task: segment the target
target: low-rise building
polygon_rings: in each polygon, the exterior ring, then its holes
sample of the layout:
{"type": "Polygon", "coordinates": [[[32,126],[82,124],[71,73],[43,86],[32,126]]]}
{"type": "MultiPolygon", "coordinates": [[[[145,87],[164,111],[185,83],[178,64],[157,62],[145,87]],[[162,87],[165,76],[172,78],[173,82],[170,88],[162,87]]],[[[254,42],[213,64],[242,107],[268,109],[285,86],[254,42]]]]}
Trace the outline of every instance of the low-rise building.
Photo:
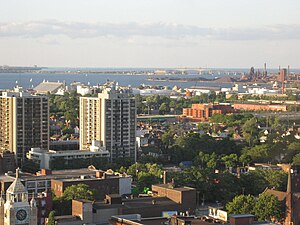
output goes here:
{"type": "Polygon", "coordinates": [[[254,104],[240,103],[236,103],[233,105],[234,109],[238,110],[253,111],[287,111],[288,107],[287,105],[269,104],[254,104]]]}
{"type": "Polygon", "coordinates": [[[227,105],[215,104],[192,104],[192,107],[190,108],[184,108],[183,111],[182,118],[187,118],[192,120],[196,120],[203,121],[208,120],[212,115],[217,114],[224,114],[233,113],[235,112],[234,108],[230,105],[226,104],[227,105]]]}
{"type": "Polygon", "coordinates": [[[76,159],[91,159],[95,157],[96,158],[108,158],[110,154],[109,153],[105,148],[92,148],[91,151],[72,150],[58,151],[53,150],[45,151],[38,148],[31,148],[27,155],[28,159],[32,160],[40,165],[40,168],[47,169],[52,169],[51,162],[52,162],[57,159],[62,159],[67,165],[68,161],[70,161],[76,159]]]}
{"type": "Polygon", "coordinates": [[[44,81],[32,89],[34,90],[36,94],[45,94],[49,93],[54,94],[61,94],[65,88],[65,84],[61,82],[54,82],[44,81]]]}
{"type": "MultiPolygon", "coordinates": [[[[64,180],[68,181],[77,180],[84,184],[85,180],[94,179],[104,179],[102,180],[108,179],[108,180],[112,179],[115,181],[111,181],[117,186],[113,187],[108,185],[105,189],[111,193],[110,189],[117,190],[116,194],[122,193],[131,192],[131,176],[115,173],[109,170],[110,171],[105,172],[97,169],[92,166],[88,168],[83,169],[63,170],[56,170],[54,171],[42,169],[41,171],[36,174],[24,173],[23,171],[19,176],[21,181],[27,189],[29,193],[32,193],[36,195],[43,192],[51,190],[51,180],[64,180]],[[98,173],[103,175],[97,175],[98,173]]],[[[5,193],[7,189],[14,180],[16,174],[11,172],[4,175],[0,176],[0,192],[5,193]]],[[[60,197],[64,190],[55,193],[60,197]]],[[[64,184],[65,188],[68,184],[64,184]]]]}
{"type": "Polygon", "coordinates": [[[166,185],[153,185],[152,188],[157,191],[153,197],[132,198],[126,199],[122,199],[120,195],[106,195],[105,200],[101,202],[94,202],[83,200],[72,200],[72,215],[62,216],[56,216],[57,225],[66,225],[97,224],[106,224],[110,221],[112,216],[121,215],[126,215],[124,217],[129,214],[138,214],[144,218],[162,217],[163,213],[174,212],[178,212],[178,214],[192,214],[196,207],[196,190],[191,188],[178,188],[174,187],[173,189],[166,185]]]}
{"type": "Polygon", "coordinates": [[[188,91],[192,93],[193,93],[193,95],[199,96],[203,94],[212,94],[210,93],[215,92],[217,94],[221,92],[221,88],[219,87],[207,87],[197,86],[193,86],[191,87],[186,89],[186,91],[188,91]]]}
{"type": "Polygon", "coordinates": [[[109,170],[105,172],[103,171],[97,171],[95,176],[87,176],[83,175],[78,178],[74,179],[51,179],[51,188],[54,192],[56,196],[61,197],[66,189],[68,187],[73,185],[82,184],[86,184],[91,188],[97,190],[97,199],[103,199],[108,194],[118,194],[120,195],[131,194],[132,177],[125,174],[114,173],[113,171],[109,170]]]}

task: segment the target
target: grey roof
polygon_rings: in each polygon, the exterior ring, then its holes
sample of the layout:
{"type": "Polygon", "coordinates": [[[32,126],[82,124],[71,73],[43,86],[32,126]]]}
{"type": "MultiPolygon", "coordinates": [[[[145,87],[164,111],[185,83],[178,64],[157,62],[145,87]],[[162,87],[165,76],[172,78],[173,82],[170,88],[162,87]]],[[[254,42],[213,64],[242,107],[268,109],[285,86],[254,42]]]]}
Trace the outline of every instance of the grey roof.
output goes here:
{"type": "Polygon", "coordinates": [[[56,92],[59,88],[63,86],[65,84],[58,82],[43,82],[41,83],[34,88],[34,90],[38,93],[45,93],[49,92],[51,93],[56,92]]]}
{"type": "Polygon", "coordinates": [[[24,192],[26,193],[27,191],[24,185],[22,184],[20,179],[18,178],[17,177],[7,190],[7,192],[12,193],[24,193],[24,192]]]}

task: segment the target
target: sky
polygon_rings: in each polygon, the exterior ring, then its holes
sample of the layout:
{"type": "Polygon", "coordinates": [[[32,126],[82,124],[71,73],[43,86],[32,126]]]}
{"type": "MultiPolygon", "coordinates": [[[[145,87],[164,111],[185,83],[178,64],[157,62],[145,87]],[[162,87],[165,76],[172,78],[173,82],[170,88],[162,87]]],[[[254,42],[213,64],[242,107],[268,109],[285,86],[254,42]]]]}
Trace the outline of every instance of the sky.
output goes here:
{"type": "Polygon", "coordinates": [[[268,68],[288,67],[295,68],[300,68],[300,0],[294,0],[50,0],[0,0],[0,65],[21,66],[76,67],[147,67],[154,68],[173,67],[244,68],[252,67],[261,68],[266,61],[268,68]]]}

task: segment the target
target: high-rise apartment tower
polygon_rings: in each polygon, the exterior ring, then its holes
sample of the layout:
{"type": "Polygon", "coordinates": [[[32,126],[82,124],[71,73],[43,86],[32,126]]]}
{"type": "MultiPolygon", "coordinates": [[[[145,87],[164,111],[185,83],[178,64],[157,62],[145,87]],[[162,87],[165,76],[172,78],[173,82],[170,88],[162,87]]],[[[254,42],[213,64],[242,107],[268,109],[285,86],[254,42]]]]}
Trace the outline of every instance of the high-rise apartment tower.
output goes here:
{"type": "Polygon", "coordinates": [[[110,152],[110,159],[113,161],[118,158],[129,158],[135,161],[136,157],[136,146],[135,142],[136,134],[135,136],[136,128],[136,108],[135,99],[130,88],[119,88],[113,83],[110,87],[103,90],[103,92],[98,94],[98,97],[80,97],[80,150],[90,150],[93,141],[99,143],[106,148],[106,150],[110,152]]]}
{"type": "Polygon", "coordinates": [[[0,98],[0,152],[9,151],[15,153],[16,159],[18,166],[21,166],[26,156],[26,153],[32,148],[36,147],[47,150],[49,149],[49,110],[48,97],[44,96],[34,96],[24,92],[3,92],[0,98]]]}

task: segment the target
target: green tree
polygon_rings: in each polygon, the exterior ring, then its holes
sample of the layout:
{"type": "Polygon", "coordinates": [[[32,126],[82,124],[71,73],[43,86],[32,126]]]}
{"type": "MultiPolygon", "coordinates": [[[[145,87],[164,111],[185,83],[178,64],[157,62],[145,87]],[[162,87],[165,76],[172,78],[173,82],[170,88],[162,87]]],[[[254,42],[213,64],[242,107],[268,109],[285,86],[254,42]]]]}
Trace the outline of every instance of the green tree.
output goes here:
{"type": "Polygon", "coordinates": [[[268,187],[279,191],[286,191],[288,175],[284,171],[280,170],[260,170],[261,173],[265,180],[268,187]]]}
{"type": "Polygon", "coordinates": [[[293,160],[293,165],[300,165],[300,153],[299,153],[294,156],[292,162],[293,160]]]}
{"type": "Polygon", "coordinates": [[[247,142],[248,142],[249,146],[253,146],[256,142],[258,138],[258,136],[259,130],[258,130],[256,118],[252,118],[247,121],[246,121],[242,127],[242,130],[243,136],[247,142]]]}
{"type": "Polygon", "coordinates": [[[287,151],[286,157],[285,157],[288,162],[290,162],[294,156],[300,153],[300,142],[293,142],[288,146],[287,151]]]}
{"type": "Polygon", "coordinates": [[[200,151],[194,161],[195,166],[196,165],[200,165],[202,169],[203,168],[208,168],[215,169],[217,166],[218,157],[217,156],[214,152],[211,154],[205,153],[201,151],[200,151]]]}
{"type": "Polygon", "coordinates": [[[170,109],[168,105],[167,106],[167,102],[166,104],[165,102],[161,104],[159,108],[159,114],[163,114],[162,115],[169,113],[170,109]]]}
{"type": "Polygon", "coordinates": [[[53,197],[53,209],[54,209],[56,213],[55,214],[59,216],[60,215],[70,215],[72,211],[72,201],[70,200],[65,200],[61,197],[53,197]]]}
{"type": "Polygon", "coordinates": [[[139,190],[142,191],[145,187],[147,188],[151,188],[152,185],[155,184],[159,183],[160,179],[156,176],[153,174],[142,171],[138,173],[138,182],[137,182],[139,190]]]}
{"type": "Polygon", "coordinates": [[[251,159],[255,162],[267,162],[272,160],[271,151],[270,151],[271,149],[269,145],[265,144],[261,145],[257,145],[251,148],[247,148],[243,149],[243,153],[251,157],[251,159]]]}
{"type": "Polygon", "coordinates": [[[49,213],[47,225],[56,225],[57,224],[54,217],[55,217],[55,211],[52,211],[49,213]]]}
{"type": "Polygon", "coordinates": [[[277,222],[279,220],[280,216],[281,209],[281,205],[278,199],[273,195],[271,195],[267,193],[262,193],[264,194],[260,194],[258,198],[254,207],[254,213],[260,221],[274,221],[274,218],[277,222]]]}
{"type": "Polygon", "coordinates": [[[231,168],[236,167],[238,162],[238,158],[237,154],[231,154],[229,155],[224,156],[220,159],[224,162],[226,168],[228,169],[231,168]]]}
{"type": "Polygon", "coordinates": [[[230,202],[226,204],[226,210],[227,210],[229,214],[249,214],[254,212],[255,200],[254,196],[250,195],[238,195],[230,202]]]}
{"type": "Polygon", "coordinates": [[[261,193],[265,190],[268,185],[263,175],[259,169],[259,171],[255,170],[256,171],[252,171],[246,174],[241,174],[240,179],[240,183],[241,189],[243,194],[248,194],[255,195],[255,196],[261,193]]]}
{"type": "Polygon", "coordinates": [[[76,184],[78,185],[73,185],[66,188],[62,196],[64,200],[81,199],[91,200],[95,200],[96,192],[95,190],[90,188],[88,185],[84,184],[76,184]]]}
{"type": "Polygon", "coordinates": [[[242,163],[243,166],[248,165],[252,162],[252,160],[250,156],[246,154],[242,154],[239,158],[239,162],[242,163]]]}
{"type": "Polygon", "coordinates": [[[163,143],[164,144],[166,149],[167,149],[173,144],[174,140],[173,138],[174,134],[170,129],[169,131],[168,131],[163,134],[161,139],[163,143]]]}

